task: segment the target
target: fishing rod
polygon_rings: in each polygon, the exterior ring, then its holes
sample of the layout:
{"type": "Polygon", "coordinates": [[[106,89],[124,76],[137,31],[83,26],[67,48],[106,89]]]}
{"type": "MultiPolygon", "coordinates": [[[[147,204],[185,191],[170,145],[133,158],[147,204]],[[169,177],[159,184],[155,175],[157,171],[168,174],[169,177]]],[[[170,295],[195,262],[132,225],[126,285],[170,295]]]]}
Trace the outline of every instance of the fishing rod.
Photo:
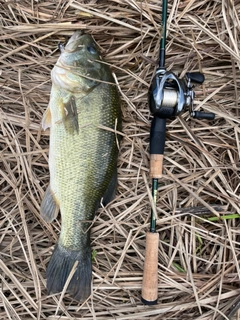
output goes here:
{"type": "MultiPolygon", "coordinates": [[[[193,104],[195,96],[192,83],[202,84],[205,79],[203,74],[199,72],[187,72],[185,78],[180,78],[171,71],[166,71],[165,64],[165,57],[167,22],[167,14],[168,0],[162,0],[162,36],[160,41],[159,60],[159,65],[157,69],[148,93],[148,101],[150,110],[153,116],[150,133],[150,176],[152,179],[152,189],[153,205],[156,209],[157,194],[158,190],[158,179],[162,178],[163,157],[164,153],[166,132],[166,119],[171,119],[179,115],[188,108],[191,118],[212,120],[216,117],[214,113],[207,113],[200,111],[194,111],[193,104]]],[[[157,303],[158,297],[158,252],[159,234],[156,230],[156,210],[152,207],[151,212],[150,225],[150,229],[146,234],[146,244],[142,288],[142,294],[141,298],[143,303],[147,305],[153,305],[157,303]]]]}

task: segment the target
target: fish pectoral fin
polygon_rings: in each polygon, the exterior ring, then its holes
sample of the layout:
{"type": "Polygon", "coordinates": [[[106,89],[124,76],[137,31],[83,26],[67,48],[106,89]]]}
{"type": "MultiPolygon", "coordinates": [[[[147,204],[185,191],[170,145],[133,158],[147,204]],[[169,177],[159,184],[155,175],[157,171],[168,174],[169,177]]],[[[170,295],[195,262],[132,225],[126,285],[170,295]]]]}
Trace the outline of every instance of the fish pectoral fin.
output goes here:
{"type": "Polygon", "coordinates": [[[47,222],[51,222],[56,218],[59,211],[59,207],[55,198],[54,197],[53,193],[50,188],[50,186],[48,186],[48,187],[43,198],[40,209],[40,213],[42,218],[47,222]]]}
{"type": "Polygon", "coordinates": [[[52,127],[51,126],[51,112],[49,106],[48,107],[44,113],[43,116],[42,123],[42,127],[44,131],[48,128],[52,127]]]}
{"type": "Polygon", "coordinates": [[[77,134],[79,131],[78,114],[76,104],[75,97],[72,95],[66,103],[62,103],[61,107],[62,111],[62,120],[66,131],[72,134],[76,132],[77,134]]]}

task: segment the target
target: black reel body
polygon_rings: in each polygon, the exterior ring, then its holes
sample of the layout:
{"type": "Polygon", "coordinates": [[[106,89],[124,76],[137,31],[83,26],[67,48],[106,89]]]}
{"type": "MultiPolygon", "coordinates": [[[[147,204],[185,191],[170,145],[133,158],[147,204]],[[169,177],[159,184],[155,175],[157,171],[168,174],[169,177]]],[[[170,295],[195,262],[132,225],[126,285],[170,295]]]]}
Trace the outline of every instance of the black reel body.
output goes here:
{"type": "Polygon", "coordinates": [[[187,81],[183,79],[178,78],[173,72],[167,71],[159,68],[157,71],[149,90],[149,104],[151,113],[161,118],[169,118],[174,117],[178,115],[187,109],[189,110],[191,117],[199,119],[204,119],[213,120],[215,116],[214,113],[206,113],[193,110],[193,102],[195,94],[194,93],[192,84],[191,86],[191,81],[199,84],[203,83],[205,79],[203,74],[199,72],[187,73],[186,74],[187,81]]]}

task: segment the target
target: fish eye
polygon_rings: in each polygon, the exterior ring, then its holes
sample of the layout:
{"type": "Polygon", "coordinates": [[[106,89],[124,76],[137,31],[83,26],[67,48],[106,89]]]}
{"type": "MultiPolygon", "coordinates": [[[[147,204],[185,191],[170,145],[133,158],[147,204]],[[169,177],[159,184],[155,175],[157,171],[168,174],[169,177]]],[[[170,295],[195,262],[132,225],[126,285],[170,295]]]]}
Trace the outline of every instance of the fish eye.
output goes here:
{"type": "Polygon", "coordinates": [[[88,46],[87,48],[88,52],[92,54],[96,54],[97,52],[95,48],[91,46],[88,46]]]}

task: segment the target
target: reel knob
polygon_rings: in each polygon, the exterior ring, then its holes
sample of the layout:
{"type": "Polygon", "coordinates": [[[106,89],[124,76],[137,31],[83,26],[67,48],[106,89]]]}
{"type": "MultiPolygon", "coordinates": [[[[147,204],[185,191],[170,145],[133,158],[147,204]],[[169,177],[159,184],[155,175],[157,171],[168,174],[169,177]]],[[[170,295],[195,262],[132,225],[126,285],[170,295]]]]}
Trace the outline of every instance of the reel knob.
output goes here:
{"type": "Polygon", "coordinates": [[[215,114],[213,113],[209,113],[198,111],[194,111],[189,115],[193,118],[198,119],[213,120],[214,120],[215,116],[215,114]]]}
{"type": "Polygon", "coordinates": [[[191,81],[196,83],[201,84],[205,81],[205,77],[204,74],[203,74],[199,72],[187,72],[186,74],[187,80],[191,80],[191,81]]]}

